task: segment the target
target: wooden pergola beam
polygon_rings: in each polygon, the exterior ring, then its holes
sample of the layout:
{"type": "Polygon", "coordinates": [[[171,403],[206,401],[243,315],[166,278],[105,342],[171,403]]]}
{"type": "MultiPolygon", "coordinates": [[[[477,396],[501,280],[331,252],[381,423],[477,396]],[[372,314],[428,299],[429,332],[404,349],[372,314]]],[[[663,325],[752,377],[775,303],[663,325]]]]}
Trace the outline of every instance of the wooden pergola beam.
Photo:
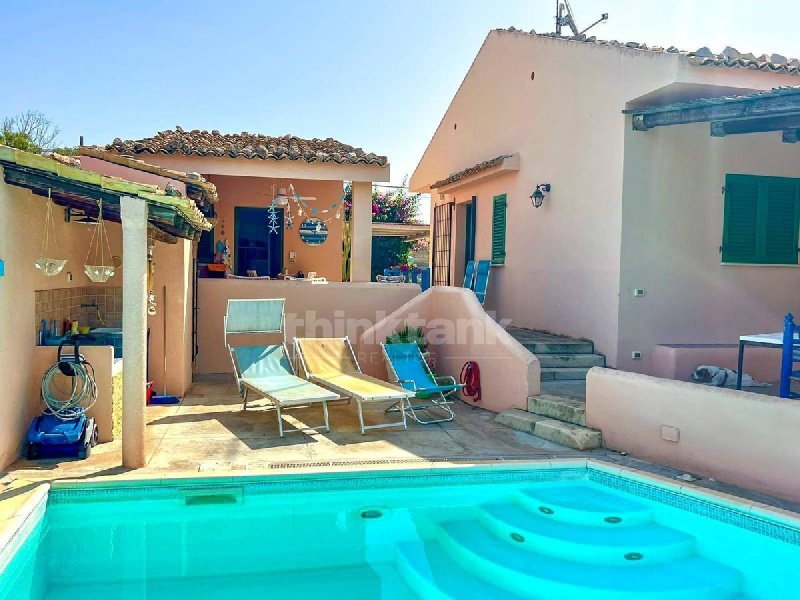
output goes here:
{"type": "Polygon", "coordinates": [[[789,116],[800,114],[800,93],[782,93],[782,94],[758,96],[716,101],[710,100],[691,102],[660,108],[626,110],[625,113],[632,114],[633,130],[645,131],[656,127],[704,122],[727,121],[765,117],[789,116]]]}
{"type": "Polygon", "coordinates": [[[796,128],[800,127],[800,114],[792,114],[794,115],[777,116],[752,119],[745,119],[722,121],[712,121],[710,127],[710,132],[713,137],[722,137],[731,135],[777,131],[796,128]]]}

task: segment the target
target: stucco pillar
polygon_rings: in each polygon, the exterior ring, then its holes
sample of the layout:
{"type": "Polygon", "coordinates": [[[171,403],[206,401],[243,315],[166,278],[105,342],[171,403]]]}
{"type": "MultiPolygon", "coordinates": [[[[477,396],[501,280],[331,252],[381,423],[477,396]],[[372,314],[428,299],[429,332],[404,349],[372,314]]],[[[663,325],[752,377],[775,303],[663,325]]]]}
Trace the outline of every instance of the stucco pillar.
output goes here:
{"type": "Polygon", "coordinates": [[[350,281],[355,282],[371,281],[372,239],[372,182],[352,182],[351,232],[351,256],[350,281]]]}
{"type": "Polygon", "coordinates": [[[145,401],[146,371],[146,344],[147,240],[148,208],[145,200],[131,197],[121,197],[121,213],[123,252],[123,317],[122,321],[123,343],[123,397],[122,420],[122,465],[127,468],[143,468],[146,462],[145,401]]]}

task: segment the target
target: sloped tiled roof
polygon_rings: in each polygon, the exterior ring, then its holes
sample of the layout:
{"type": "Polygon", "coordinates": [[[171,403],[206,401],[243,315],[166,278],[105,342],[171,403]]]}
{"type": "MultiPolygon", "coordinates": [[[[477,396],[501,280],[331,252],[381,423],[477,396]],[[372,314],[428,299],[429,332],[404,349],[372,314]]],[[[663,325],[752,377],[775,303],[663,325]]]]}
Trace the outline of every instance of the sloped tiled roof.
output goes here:
{"type": "Polygon", "coordinates": [[[776,54],[755,56],[751,53],[742,53],[731,47],[726,47],[721,53],[714,53],[707,46],[694,51],[681,50],[674,46],[665,47],[636,42],[622,42],[615,40],[603,40],[583,34],[575,36],[560,36],[554,33],[538,33],[533,30],[528,32],[511,27],[497,30],[520,33],[540,37],[578,43],[583,43],[615,47],[637,51],[644,51],[653,53],[674,54],[685,57],[690,65],[749,69],[781,74],[800,75],[800,60],[776,54]]]}
{"type": "Polygon", "coordinates": [[[429,187],[432,189],[437,189],[456,182],[462,179],[476,174],[491,168],[501,165],[505,159],[512,155],[501,155],[492,159],[484,161],[475,165],[452,174],[445,178],[434,183],[429,187]]]}
{"type": "Polygon", "coordinates": [[[292,160],[302,160],[309,163],[320,162],[331,162],[339,164],[362,164],[384,166],[388,164],[387,157],[365,152],[360,148],[353,147],[331,138],[323,139],[305,139],[290,135],[275,137],[245,132],[234,134],[223,134],[216,130],[209,131],[201,130],[184,131],[180,126],[175,129],[158,132],[155,136],[138,140],[126,140],[116,139],[105,148],[126,155],[134,155],[146,153],[180,154],[189,155],[257,159],[292,160]]]}

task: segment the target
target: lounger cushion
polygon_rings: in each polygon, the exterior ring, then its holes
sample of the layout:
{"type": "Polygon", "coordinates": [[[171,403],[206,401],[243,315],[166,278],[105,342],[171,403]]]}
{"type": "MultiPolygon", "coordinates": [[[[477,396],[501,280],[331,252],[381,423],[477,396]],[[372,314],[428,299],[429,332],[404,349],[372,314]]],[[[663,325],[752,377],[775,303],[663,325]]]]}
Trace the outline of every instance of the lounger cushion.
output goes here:
{"type": "Polygon", "coordinates": [[[314,376],[314,380],[343,394],[365,401],[399,400],[409,395],[408,391],[402,388],[363,374],[345,374],[318,376],[314,376]]]}
{"type": "Polygon", "coordinates": [[[281,344],[265,346],[241,346],[233,348],[242,378],[258,378],[285,375],[293,375],[292,367],[281,344]]]}
{"type": "Polygon", "coordinates": [[[341,374],[359,374],[360,372],[352,357],[349,344],[345,338],[298,338],[297,342],[301,350],[308,373],[318,376],[341,374]]]}
{"type": "Polygon", "coordinates": [[[258,377],[246,377],[242,379],[243,384],[255,392],[284,406],[293,406],[338,399],[337,394],[293,375],[284,375],[282,376],[258,377]]]}

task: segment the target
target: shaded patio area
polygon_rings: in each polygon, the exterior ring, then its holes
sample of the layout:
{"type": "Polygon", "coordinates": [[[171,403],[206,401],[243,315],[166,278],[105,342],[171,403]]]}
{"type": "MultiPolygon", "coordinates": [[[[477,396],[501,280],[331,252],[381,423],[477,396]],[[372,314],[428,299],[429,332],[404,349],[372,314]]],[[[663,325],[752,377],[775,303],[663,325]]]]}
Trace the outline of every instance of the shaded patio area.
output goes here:
{"type": "MultiPolygon", "coordinates": [[[[228,375],[199,376],[181,404],[176,406],[151,406],[147,408],[147,466],[136,472],[192,472],[259,471],[290,463],[302,463],[297,466],[326,466],[330,464],[428,460],[459,462],[498,460],[546,459],[586,454],[495,424],[494,413],[457,401],[454,408],[457,416],[454,422],[422,426],[409,419],[408,430],[384,430],[360,435],[355,403],[337,402],[330,404],[332,432],[328,433],[288,433],[284,439],[278,435],[275,411],[269,410],[267,400],[253,403],[255,407],[243,412],[233,377],[228,375]]],[[[87,461],[17,461],[8,470],[18,479],[47,479],[104,475],[125,472],[121,465],[121,444],[117,441],[97,446],[87,461]]],[[[317,406],[286,411],[284,415],[290,427],[319,423],[322,410],[317,406]]],[[[373,424],[385,420],[384,405],[365,410],[366,423],[373,424]]]]}

